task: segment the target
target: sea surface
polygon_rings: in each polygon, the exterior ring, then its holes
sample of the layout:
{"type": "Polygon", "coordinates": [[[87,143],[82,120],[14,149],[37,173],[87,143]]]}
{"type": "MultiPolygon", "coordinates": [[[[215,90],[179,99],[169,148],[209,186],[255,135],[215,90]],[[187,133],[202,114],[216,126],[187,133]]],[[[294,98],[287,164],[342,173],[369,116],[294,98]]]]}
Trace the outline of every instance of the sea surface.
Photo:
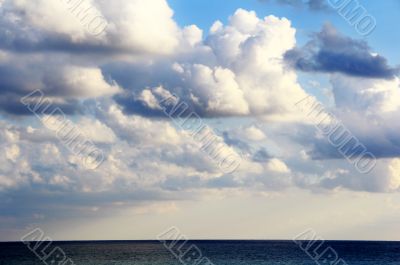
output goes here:
{"type": "MultiPolygon", "coordinates": [[[[162,243],[154,241],[110,241],[102,242],[54,242],[44,252],[60,247],[73,262],[65,265],[176,265],[181,264],[194,265],[194,262],[180,262],[162,243]]],[[[196,245],[201,251],[203,255],[216,265],[308,265],[317,264],[325,265],[334,264],[329,262],[323,263],[321,259],[317,263],[292,241],[189,241],[184,245],[183,249],[196,245]]],[[[345,263],[338,263],[338,265],[348,264],[352,265],[400,265],[400,242],[360,242],[328,241],[324,243],[324,248],[331,247],[345,263]]],[[[21,243],[0,243],[0,265],[42,265],[46,264],[25,245],[21,243]]],[[[52,263],[47,260],[47,265],[58,265],[58,262],[52,263]]],[[[198,265],[211,265],[202,263],[198,265]]]]}

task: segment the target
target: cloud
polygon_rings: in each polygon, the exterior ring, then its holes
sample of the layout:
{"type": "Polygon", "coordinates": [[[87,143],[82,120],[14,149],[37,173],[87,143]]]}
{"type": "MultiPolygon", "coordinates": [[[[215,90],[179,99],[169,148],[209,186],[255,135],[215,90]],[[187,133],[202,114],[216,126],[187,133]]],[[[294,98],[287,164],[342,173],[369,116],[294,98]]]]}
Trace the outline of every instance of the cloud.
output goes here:
{"type": "Polygon", "coordinates": [[[247,141],[251,141],[258,142],[266,139],[266,135],[265,134],[261,129],[254,125],[252,125],[250,126],[239,129],[241,130],[237,130],[237,136],[235,136],[242,139],[246,139],[247,141]]]}
{"type": "MultiPolygon", "coordinates": [[[[166,54],[171,53],[181,38],[179,30],[172,18],[173,13],[165,0],[137,1],[121,1],[110,6],[108,1],[84,1],[84,5],[73,8],[63,1],[56,2],[44,0],[27,1],[23,0],[15,1],[3,1],[0,19],[0,46],[1,50],[0,63],[0,92],[2,96],[0,102],[0,109],[9,114],[26,115],[32,114],[20,102],[20,98],[37,89],[41,89],[47,97],[51,98],[54,108],[59,107],[67,114],[83,114],[85,106],[83,100],[109,96],[120,92],[119,87],[109,78],[104,76],[100,69],[100,65],[110,60],[114,60],[113,54],[123,54],[127,56],[143,56],[151,54],[166,54]],[[90,11],[107,18],[109,24],[103,35],[95,36],[90,34],[80,20],[83,12],[89,5],[90,11]]],[[[185,29],[185,33],[192,42],[196,39],[195,29],[185,29]]]]}
{"type": "Polygon", "coordinates": [[[112,3],[102,0],[96,1],[90,0],[82,1],[83,4],[69,2],[41,0],[28,1],[24,0],[13,1],[6,0],[1,11],[0,28],[1,41],[0,48],[21,52],[56,51],[74,53],[123,53],[127,52],[139,54],[147,53],[166,54],[171,53],[178,43],[180,37],[178,27],[172,18],[173,12],[165,0],[156,0],[142,1],[138,0],[130,1],[117,0],[112,3]],[[95,37],[87,28],[90,23],[89,19],[100,17],[108,23],[103,33],[95,37]]]}
{"type": "MultiPolygon", "coordinates": [[[[400,82],[398,77],[391,79],[366,78],[343,75],[344,74],[332,74],[330,80],[332,90],[334,107],[326,107],[324,113],[329,113],[335,116],[335,120],[346,127],[351,133],[353,137],[356,137],[376,158],[394,158],[400,156],[400,139],[398,135],[395,131],[399,129],[396,121],[400,115],[400,82]]],[[[308,132],[297,136],[300,143],[305,146],[312,146],[309,155],[315,159],[340,159],[344,157],[328,142],[327,137],[316,132],[312,133],[308,132]]],[[[338,129],[334,136],[350,138],[338,129]]],[[[320,115],[314,122],[321,120],[324,115],[320,115]]],[[[350,141],[348,147],[354,145],[354,142],[350,141]]],[[[311,129],[302,129],[308,131],[311,129]]],[[[318,112],[314,109],[314,113],[318,112]]]]}
{"type": "Polygon", "coordinates": [[[380,159],[375,169],[371,172],[366,175],[363,175],[352,171],[340,170],[322,180],[320,186],[329,189],[343,188],[347,188],[352,190],[356,190],[374,192],[399,192],[400,190],[399,173],[398,169],[399,162],[397,158],[392,159],[380,159]]]}
{"type": "MultiPolygon", "coordinates": [[[[395,131],[399,129],[397,125],[392,125],[399,116],[399,112],[394,113],[380,117],[375,115],[370,115],[366,116],[361,114],[345,112],[343,113],[337,113],[337,117],[360,142],[377,158],[394,158],[400,156],[400,140],[395,131]]],[[[309,154],[315,159],[341,159],[344,157],[328,141],[325,136],[322,136],[317,133],[305,136],[299,141],[304,145],[312,147],[309,154]]],[[[350,147],[355,143],[350,140],[347,146],[350,147]]],[[[339,130],[335,137],[342,135],[339,130]]]]}
{"type": "Polygon", "coordinates": [[[108,84],[102,74],[100,69],[96,68],[72,66],[68,66],[57,69],[49,69],[44,73],[42,78],[43,86],[42,91],[49,96],[61,96],[64,98],[69,98],[69,97],[82,99],[87,98],[94,98],[104,96],[113,95],[119,92],[120,88],[115,84],[108,84]]]}
{"type": "Polygon", "coordinates": [[[126,90],[131,91],[135,98],[133,102],[129,93],[117,96],[117,101],[122,105],[127,113],[136,113],[146,116],[154,116],[158,113],[162,114],[152,102],[145,102],[157,98],[157,90],[161,86],[163,90],[176,95],[200,115],[204,117],[249,116],[276,116],[279,120],[297,115],[293,105],[307,95],[298,83],[296,73],[286,68],[283,59],[284,54],[295,46],[295,31],[287,19],[269,16],[262,19],[257,17],[256,12],[239,9],[230,17],[228,25],[224,25],[218,21],[214,23],[207,38],[192,47],[187,43],[182,45],[182,51],[168,59],[157,61],[149,61],[145,60],[133,63],[112,63],[103,67],[103,72],[108,75],[126,90]]]}
{"type": "Polygon", "coordinates": [[[272,160],[273,156],[269,154],[265,148],[261,148],[261,149],[255,152],[252,157],[253,161],[258,162],[268,162],[271,158],[272,160]]]}
{"type": "Polygon", "coordinates": [[[269,160],[266,166],[267,170],[279,173],[289,173],[290,171],[290,170],[284,162],[278,159],[274,158],[274,159],[269,160]]]}
{"type": "Polygon", "coordinates": [[[91,2],[96,9],[107,18],[109,25],[103,35],[96,38],[87,34],[79,23],[57,27],[60,21],[50,24],[43,21],[50,9],[56,10],[48,17],[63,17],[66,23],[77,19],[72,16],[62,16],[63,12],[71,12],[61,4],[42,0],[6,2],[1,21],[6,29],[11,29],[12,35],[4,32],[3,47],[6,54],[0,63],[1,93],[7,93],[11,100],[3,102],[0,107],[9,114],[29,114],[18,103],[18,98],[36,89],[42,89],[48,96],[57,98],[57,102],[71,113],[83,112],[80,100],[113,95],[116,101],[123,106],[126,113],[139,114],[147,117],[162,116],[161,112],[145,101],[154,98],[155,89],[161,86],[164,90],[177,95],[201,116],[210,117],[259,115],[263,116],[290,117],[296,114],[292,106],[307,94],[298,84],[295,72],[287,69],[283,62],[283,55],[295,46],[295,30],[287,19],[274,17],[258,18],[255,12],[239,9],[230,18],[226,26],[217,21],[211,28],[207,38],[203,39],[203,32],[195,24],[180,29],[172,18],[173,12],[164,0],[122,2],[111,6],[105,1],[91,2]],[[144,29],[144,24],[153,26],[144,29]],[[31,56],[23,54],[36,54],[31,56]]]}
{"type": "MultiPolygon", "coordinates": [[[[2,122],[0,128],[1,149],[7,154],[1,158],[0,175],[0,194],[14,197],[14,201],[31,196],[30,201],[34,203],[43,204],[43,207],[34,207],[25,213],[17,213],[24,215],[30,215],[34,208],[47,216],[46,205],[63,205],[71,211],[80,211],[81,206],[93,207],[99,205],[106,205],[114,202],[135,200],[140,201],[155,199],[159,200],[163,199],[161,184],[170,177],[174,177],[183,179],[188,175],[197,175],[204,179],[210,179],[214,177],[217,171],[215,165],[201,151],[197,144],[182,132],[178,132],[166,121],[151,121],[141,117],[136,117],[136,121],[126,116],[114,105],[105,109],[103,114],[99,114],[99,120],[91,121],[86,117],[79,120],[75,126],[98,144],[107,156],[100,171],[89,171],[82,166],[78,158],[64,148],[59,140],[50,132],[43,127],[29,127],[8,125],[2,122]],[[73,192],[75,199],[67,199],[73,192]],[[149,198],[146,194],[153,194],[149,198]]],[[[10,203],[4,202],[0,208],[11,209],[10,203]]],[[[2,215],[7,215],[7,211],[2,211],[2,215]]]]}
{"type": "Polygon", "coordinates": [[[28,1],[6,1],[0,15],[0,108],[3,115],[0,124],[0,146],[4,153],[0,158],[0,216],[17,220],[20,227],[36,220],[61,219],[70,216],[109,216],[110,212],[133,206],[141,213],[145,205],[172,201],[200,199],[209,192],[219,193],[225,189],[251,192],[278,191],[293,188],[322,191],[341,189],[387,192],[399,191],[397,158],[400,154],[399,125],[399,81],[382,56],[374,55],[366,43],[344,37],[327,26],[303,49],[294,50],[296,30],[288,19],[271,16],[261,18],[253,11],[238,9],[225,24],[217,20],[206,35],[195,24],[180,28],[173,19],[173,11],[164,0],[92,1],[94,6],[110,23],[105,32],[97,37],[91,36],[74,16],[58,2],[40,0],[28,1]],[[333,110],[354,132],[382,162],[375,173],[363,178],[321,138],[294,104],[309,95],[299,84],[296,69],[287,68],[285,58],[303,66],[297,69],[315,72],[329,72],[334,102],[333,110]],[[82,166],[81,161],[64,147],[53,132],[43,127],[20,101],[22,97],[38,88],[53,102],[53,108],[60,107],[72,122],[104,152],[105,161],[97,171],[91,171],[82,166]],[[237,171],[228,175],[221,172],[216,163],[201,150],[201,145],[167,118],[159,106],[159,99],[176,95],[207,122],[224,130],[215,138],[234,151],[243,154],[243,160],[237,171]],[[326,59],[329,52],[352,62],[341,67],[326,59]],[[299,57],[289,57],[295,51],[299,57]]]}
{"type": "Polygon", "coordinates": [[[332,75],[330,81],[333,88],[333,94],[335,102],[337,108],[343,111],[348,110],[370,114],[376,114],[380,115],[386,113],[398,111],[400,106],[400,93],[399,89],[400,85],[400,81],[398,77],[389,80],[385,79],[374,79],[344,76],[342,75],[332,75]]]}
{"type": "MultiPolygon", "coordinates": [[[[312,11],[327,11],[331,8],[327,5],[326,0],[275,0],[275,2],[282,5],[286,5],[294,7],[305,7],[312,11]]],[[[264,3],[273,2],[273,0],[272,0],[258,0],[261,2],[266,2],[264,3]]]]}
{"type": "Polygon", "coordinates": [[[386,58],[373,52],[366,42],[349,38],[342,35],[330,24],[325,24],[321,31],[313,35],[313,38],[303,48],[296,48],[286,53],[285,58],[289,64],[298,70],[308,72],[341,73],[352,76],[371,78],[392,79],[398,74],[398,68],[394,68],[389,66],[386,58]]]}
{"type": "MultiPolygon", "coordinates": [[[[48,113],[57,107],[61,108],[65,114],[79,113],[83,112],[82,100],[112,95],[121,91],[119,87],[113,82],[106,82],[99,68],[67,65],[51,62],[47,65],[42,64],[44,60],[38,60],[34,62],[27,62],[21,61],[19,66],[17,62],[11,63],[12,60],[0,65],[0,93],[2,97],[0,101],[0,108],[7,113],[21,115],[33,115],[21,102],[21,99],[27,95],[39,90],[44,94],[42,100],[47,99],[52,103],[52,107],[48,109],[48,113]]],[[[31,104],[40,104],[40,98],[31,104]]]]}

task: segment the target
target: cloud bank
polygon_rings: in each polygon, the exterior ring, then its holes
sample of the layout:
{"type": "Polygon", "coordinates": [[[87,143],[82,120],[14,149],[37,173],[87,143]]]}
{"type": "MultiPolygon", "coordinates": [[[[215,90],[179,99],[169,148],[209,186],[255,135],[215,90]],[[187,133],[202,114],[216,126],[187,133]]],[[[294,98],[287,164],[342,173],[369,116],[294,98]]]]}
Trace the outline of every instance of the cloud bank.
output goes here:
{"type": "MultiPolygon", "coordinates": [[[[374,53],[367,43],[345,37],[328,24],[303,47],[296,47],[296,30],[288,19],[271,15],[260,19],[254,11],[239,9],[224,24],[217,20],[207,33],[195,25],[179,27],[173,18],[173,11],[165,0],[91,1],[92,7],[108,21],[108,27],[98,36],[90,35],[65,3],[46,0],[18,1],[4,0],[0,13],[0,108],[2,115],[0,126],[0,142],[5,155],[0,158],[1,221],[8,226],[21,227],[42,218],[61,218],[68,214],[104,215],[107,210],[162,201],[201,199],[208,191],[221,192],[227,190],[258,192],[281,191],[292,188],[321,192],[342,189],[373,192],[396,192],[400,190],[399,171],[400,139],[397,135],[400,100],[397,69],[390,66],[384,57],[374,53]],[[379,159],[376,170],[365,176],[357,172],[325,141],[303,113],[294,104],[310,95],[300,84],[297,71],[326,74],[330,81],[333,104],[332,110],[379,159]],[[19,100],[38,88],[104,151],[106,159],[99,170],[91,171],[82,167],[76,157],[65,149],[55,136],[41,125],[19,100]],[[225,174],[201,151],[198,143],[172,123],[161,110],[158,99],[163,95],[176,95],[201,117],[222,129],[219,137],[227,146],[243,154],[244,161],[234,174],[225,174]],[[23,221],[10,224],[7,218],[23,221]],[[63,211],[56,211],[61,204],[63,211]]],[[[321,9],[319,1],[310,1],[306,4],[313,9],[321,9]]]]}

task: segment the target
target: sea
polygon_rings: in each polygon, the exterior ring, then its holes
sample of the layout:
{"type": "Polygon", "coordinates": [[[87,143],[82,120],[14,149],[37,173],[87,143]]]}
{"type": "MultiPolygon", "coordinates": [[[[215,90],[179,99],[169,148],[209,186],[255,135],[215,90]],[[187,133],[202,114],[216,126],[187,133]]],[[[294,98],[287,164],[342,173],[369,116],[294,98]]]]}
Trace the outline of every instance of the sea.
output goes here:
{"type": "Polygon", "coordinates": [[[0,243],[0,265],[127,265],[233,265],[311,265],[315,264],[326,265],[400,265],[400,242],[376,242],[326,241],[323,246],[327,252],[322,248],[313,254],[313,249],[305,250],[293,241],[188,241],[182,243],[183,248],[179,250],[179,246],[171,249],[170,245],[155,241],[91,241],[79,242],[53,242],[48,248],[40,247],[32,252],[34,245],[29,246],[22,243],[0,243]],[[198,251],[202,256],[183,257],[178,254],[189,249],[198,251]],[[66,256],[51,259],[41,254],[48,255],[52,251],[61,251],[66,256]],[[325,255],[329,252],[335,253],[328,259],[318,258],[324,251],[325,255]]]}

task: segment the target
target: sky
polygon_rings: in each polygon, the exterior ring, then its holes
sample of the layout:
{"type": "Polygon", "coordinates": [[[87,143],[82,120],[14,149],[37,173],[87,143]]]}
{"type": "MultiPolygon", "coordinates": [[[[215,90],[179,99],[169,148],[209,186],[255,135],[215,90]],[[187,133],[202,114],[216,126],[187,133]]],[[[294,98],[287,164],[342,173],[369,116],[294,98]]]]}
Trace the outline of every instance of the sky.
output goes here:
{"type": "Polygon", "coordinates": [[[38,227],[54,240],[119,240],[152,239],[173,225],[190,239],[292,239],[311,227],[324,239],[359,240],[400,240],[400,124],[399,33],[398,28],[400,4],[398,0],[375,1],[287,0],[113,0],[60,1],[44,0],[0,0],[0,144],[4,154],[0,158],[0,241],[18,241],[24,234],[38,227]],[[341,2],[349,9],[336,8],[331,4],[341,2]],[[361,21],[375,24],[363,30],[361,21]],[[364,13],[352,13],[353,8],[360,8],[364,13]]]}

